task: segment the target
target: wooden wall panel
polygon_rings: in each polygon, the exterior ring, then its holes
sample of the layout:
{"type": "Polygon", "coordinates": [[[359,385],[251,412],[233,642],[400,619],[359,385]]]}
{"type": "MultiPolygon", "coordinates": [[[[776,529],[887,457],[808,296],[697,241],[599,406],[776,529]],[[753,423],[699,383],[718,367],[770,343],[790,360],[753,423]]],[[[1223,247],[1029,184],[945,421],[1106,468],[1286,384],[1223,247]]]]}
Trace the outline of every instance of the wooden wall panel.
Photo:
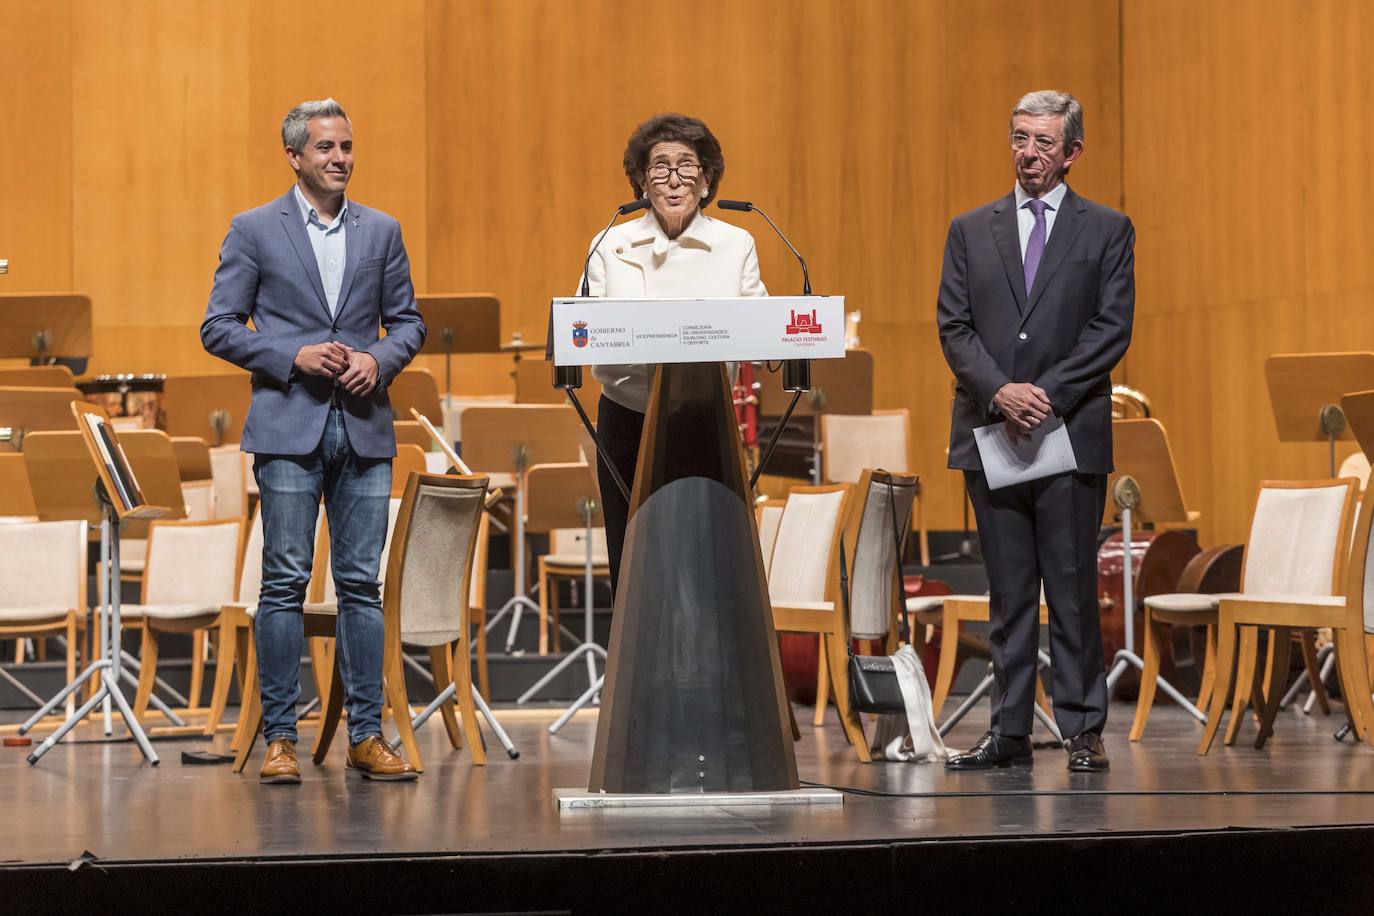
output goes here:
{"type": "Polygon", "coordinates": [[[3,108],[3,140],[0,144],[0,258],[10,260],[10,272],[0,279],[0,293],[63,291],[72,289],[72,158],[70,4],[61,0],[41,5],[21,0],[0,0],[0,104],[3,108]]]}
{"type": "Polygon", "coordinates": [[[248,102],[244,77],[248,36],[246,8],[211,0],[109,4],[96,0],[76,0],[72,25],[74,286],[93,296],[95,336],[90,372],[188,372],[209,370],[216,362],[203,352],[196,337],[220,243],[235,203],[243,199],[248,172],[243,154],[248,102]]]}
{"type": "MultiPolygon", "coordinates": [[[[1128,381],[1151,397],[1158,416],[1169,428],[1190,503],[1203,512],[1201,531],[1207,541],[1243,541],[1260,479],[1324,477],[1327,465],[1325,445],[1278,443],[1263,374],[1263,361],[1273,353],[1374,348],[1374,270],[1368,257],[1374,225],[1374,177],[1368,165],[1369,108],[1374,92],[1368,61],[1374,38],[1374,9],[1366,4],[1277,0],[1243,5],[1125,0],[1123,79],[1126,117],[1123,162],[1126,209],[1137,226],[1138,326],[1127,368],[1128,381]]],[[[1343,443],[1337,460],[1354,448],[1343,443]]]]}

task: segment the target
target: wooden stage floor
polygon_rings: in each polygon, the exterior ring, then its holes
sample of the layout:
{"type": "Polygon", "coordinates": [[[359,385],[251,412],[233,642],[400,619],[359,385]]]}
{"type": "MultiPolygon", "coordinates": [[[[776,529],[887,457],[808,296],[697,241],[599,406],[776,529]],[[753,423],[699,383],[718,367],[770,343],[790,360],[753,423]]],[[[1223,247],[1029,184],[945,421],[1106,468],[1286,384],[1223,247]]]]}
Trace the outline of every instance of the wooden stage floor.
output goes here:
{"type": "MultiPolygon", "coordinates": [[[[1107,739],[1113,769],[1103,777],[1067,773],[1061,749],[1037,750],[1035,766],[982,773],[948,773],[940,765],[859,764],[845,743],[833,713],[819,730],[805,724],[796,752],[803,781],[918,797],[846,796],[844,806],[557,812],[553,789],[585,786],[596,714],[583,712],[557,737],[545,733],[554,710],[497,710],[522,755],[511,761],[492,740],[488,766],[474,767],[467,752],[451,752],[436,720],[420,734],[427,770],[415,784],[374,784],[345,774],[339,741],[323,768],[305,762],[302,786],[260,786],[255,777],[262,746],[242,778],[225,766],[190,766],[180,763],[181,750],[227,749],[228,738],[158,741],[161,767],[144,765],[132,743],[102,743],[89,726],[31,768],[22,749],[0,749],[0,790],[10,827],[0,842],[0,889],[19,879],[102,871],[113,875],[121,867],[274,862],[465,861],[472,857],[641,854],[734,849],[880,848],[933,841],[970,844],[1056,838],[1227,836],[1306,827],[1369,860],[1374,830],[1317,831],[1374,825],[1374,749],[1333,739],[1341,707],[1329,718],[1285,711],[1264,751],[1252,749],[1253,723],[1242,732],[1243,743],[1198,759],[1192,751],[1201,727],[1175,708],[1157,708],[1144,742],[1132,745],[1124,738],[1132,708],[1114,703],[1107,739]],[[99,860],[72,873],[64,867],[85,852],[99,860]]],[[[955,729],[952,745],[965,746],[980,735],[986,705],[955,729]]],[[[810,710],[798,707],[799,720],[809,722],[810,710]]]]}

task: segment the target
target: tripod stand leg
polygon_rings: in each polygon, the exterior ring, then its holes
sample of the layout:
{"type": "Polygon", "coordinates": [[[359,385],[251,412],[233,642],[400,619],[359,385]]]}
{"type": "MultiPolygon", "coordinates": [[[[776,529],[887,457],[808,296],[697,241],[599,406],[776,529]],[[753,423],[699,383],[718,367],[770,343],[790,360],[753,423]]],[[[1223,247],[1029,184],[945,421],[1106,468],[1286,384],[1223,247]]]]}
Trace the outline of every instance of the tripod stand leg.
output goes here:
{"type": "Polygon", "coordinates": [[[19,727],[18,734],[23,735],[33,728],[47,715],[85,684],[93,678],[98,678],[103,669],[109,667],[111,663],[107,660],[102,659],[93,663],[79,676],[48,701],[35,713],[19,727]]]}
{"type": "Polygon", "coordinates": [[[474,702],[481,713],[511,759],[518,759],[519,751],[494,715],[475,684],[471,689],[474,702]]]}
{"type": "Polygon", "coordinates": [[[600,692],[604,683],[604,676],[599,678],[553,723],[546,729],[550,735],[555,735],[569,722],[575,713],[590,703],[596,694],[600,692]]]}
{"type": "Polygon", "coordinates": [[[35,764],[50,750],[57,744],[87,715],[108,695],[108,687],[103,681],[100,689],[53,733],[27,756],[27,762],[31,765],[35,764]]]}
{"type": "Polygon", "coordinates": [[[152,747],[147,736],[138,721],[134,716],[131,708],[111,674],[106,674],[102,678],[110,695],[117,707],[128,729],[134,738],[145,758],[154,766],[158,765],[160,761],[158,756],[152,747]]]}

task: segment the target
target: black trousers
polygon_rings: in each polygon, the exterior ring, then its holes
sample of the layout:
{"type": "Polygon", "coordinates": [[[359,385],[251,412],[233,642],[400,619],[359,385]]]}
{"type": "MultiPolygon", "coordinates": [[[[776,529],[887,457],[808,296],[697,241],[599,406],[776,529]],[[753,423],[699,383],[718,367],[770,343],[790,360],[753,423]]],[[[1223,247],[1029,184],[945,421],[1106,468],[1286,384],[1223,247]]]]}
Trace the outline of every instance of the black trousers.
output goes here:
{"type": "MultiPolygon", "coordinates": [[[[645,414],[623,406],[603,395],[599,402],[597,427],[598,435],[628,488],[633,487],[645,414]]],[[[597,466],[606,534],[612,591],[616,590],[629,513],[629,504],[620,491],[604,461],[598,453],[597,466]]]]}
{"type": "Polygon", "coordinates": [[[1097,592],[1097,536],[1105,505],[1106,474],[1067,474],[990,491],[982,471],[965,471],[990,585],[990,646],[996,684],[992,700],[992,732],[1006,737],[1022,737],[1031,734],[1039,642],[1039,597],[1042,581],[1049,612],[1054,716],[1065,739],[1087,732],[1101,733],[1107,718],[1107,696],[1097,592]]]}

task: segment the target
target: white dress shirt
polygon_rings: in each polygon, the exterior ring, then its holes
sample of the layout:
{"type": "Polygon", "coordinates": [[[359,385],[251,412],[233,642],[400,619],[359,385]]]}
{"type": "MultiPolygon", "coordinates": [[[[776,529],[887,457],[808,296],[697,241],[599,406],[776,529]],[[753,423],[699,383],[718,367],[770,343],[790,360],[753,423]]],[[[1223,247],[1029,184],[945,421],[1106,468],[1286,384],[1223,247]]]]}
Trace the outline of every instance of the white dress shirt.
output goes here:
{"type": "MultiPolygon", "coordinates": [[[[761,280],[754,239],[746,230],[698,212],[677,239],[668,239],[652,210],[640,218],[614,226],[589,259],[587,278],[591,297],[665,299],[669,298],[767,296],[767,292],[761,280]]],[[[603,385],[603,393],[618,404],[641,413],[646,410],[653,365],[642,364],[594,366],[592,375],[603,385]]]]}
{"type": "Polygon", "coordinates": [[[331,316],[336,312],[346,258],[346,233],[345,218],[348,208],[346,197],[335,219],[327,225],[323,223],[317,211],[304,196],[297,184],[293,189],[305,223],[306,229],[316,260],[331,316]]]}
{"type": "MultiPolygon", "coordinates": [[[[1020,249],[1023,263],[1029,238],[1035,222],[1034,213],[1025,205],[1033,198],[1016,182],[1014,189],[1017,215],[1020,249]]],[[[1045,213],[1046,223],[1046,244],[1054,227],[1056,215],[1068,190],[1067,184],[1062,181],[1057,186],[1042,197],[1048,206],[1045,213]]]]}

